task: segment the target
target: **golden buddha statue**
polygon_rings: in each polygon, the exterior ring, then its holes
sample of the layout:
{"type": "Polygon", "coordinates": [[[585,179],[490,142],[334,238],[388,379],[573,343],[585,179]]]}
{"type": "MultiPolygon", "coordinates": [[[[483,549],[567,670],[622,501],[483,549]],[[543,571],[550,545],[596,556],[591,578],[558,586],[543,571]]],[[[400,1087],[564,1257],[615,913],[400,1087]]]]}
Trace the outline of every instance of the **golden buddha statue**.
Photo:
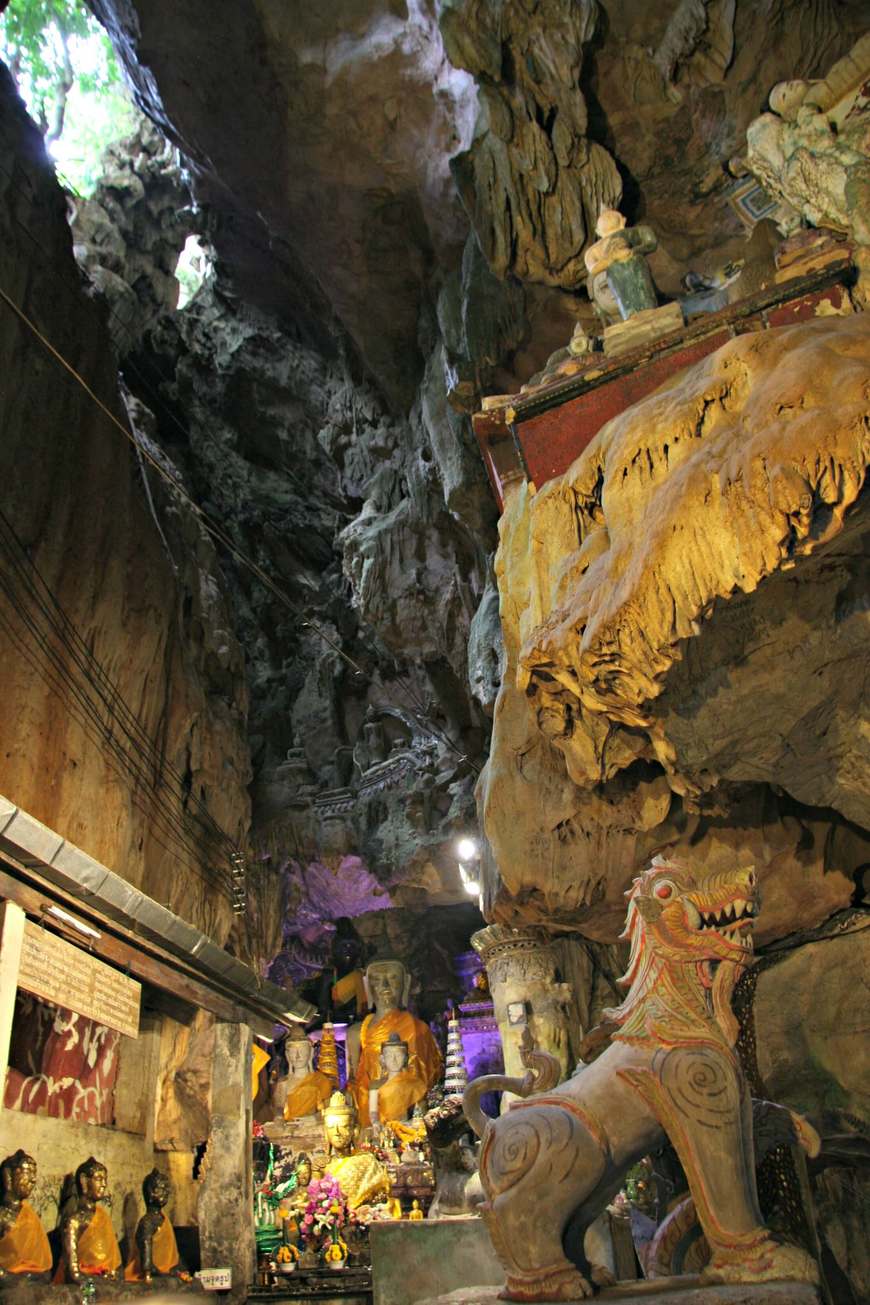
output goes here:
{"type": "Polygon", "coordinates": [[[108,1188],[107,1168],[92,1156],[75,1171],[75,1184],[76,1194],[63,1208],[60,1225],[62,1253],[54,1281],[80,1283],[84,1277],[100,1277],[116,1278],[121,1264],[120,1251],[109,1214],[100,1203],[106,1196],[108,1188]]]}
{"type": "Polygon", "coordinates": [[[180,1259],[173,1227],[163,1208],[168,1202],[171,1195],[171,1185],[167,1176],[155,1168],[144,1179],[142,1188],[146,1212],[136,1227],[133,1254],[125,1269],[125,1281],[151,1282],[154,1276],[185,1275],[180,1266],[180,1259]]]}
{"type": "Polygon", "coordinates": [[[426,1095],[427,1087],[410,1065],[409,1046],[394,1030],[380,1047],[379,1062],[382,1071],[381,1076],[369,1084],[369,1112],[372,1125],[406,1121],[417,1103],[426,1095]]]}
{"type": "Polygon", "coordinates": [[[393,1034],[406,1045],[408,1053],[407,1076],[403,1085],[410,1089],[412,1077],[416,1082],[409,1094],[396,1089],[397,1096],[407,1097],[407,1109],[422,1099],[439,1078],[442,1065],[441,1053],[428,1026],[405,1008],[410,984],[410,976],[401,962],[390,959],[371,962],[366,973],[367,986],[374,1010],[362,1023],[357,1034],[355,1025],[348,1032],[349,1054],[356,1067],[352,1086],[362,1127],[370,1124],[369,1095],[372,1083],[384,1077],[380,1058],[382,1047],[393,1034]]]}
{"type": "Polygon", "coordinates": [[[272,1101],[278,1118],[282,1117],[288,1121],[316,1115],[328,1099],[336,1086],[335,1080],[312,1067],[314,1047],[301,1029],[297,1033],[295,1025],[285,1044],[285,1053],[288,1064],[288,1076],[277,1080],[272,1089],[272,1101]]]}
{"type": "Polygon", "coordinates": [[[369,1152],[355,1150],[356,1130],[353,1107],[341,1091],[335,1091],[323,1113],[324,1128],[329,1156],[324,1172],[337,1180],[350,1210],[355,1210],[361,1206],[385,1202],[390,1196],[391,1182],[388,1170],[369,1152]]]}
{"type": "Polygon", "coordinates": [[[30,1205],[28,1199],[36,1183],[37,1167],[33,1158],[20,1149],[0,1163],[0,1182],[2,1186],[0,1197],[0,1276],[46,1274],[51,1269],[52,1257],[48,1239],[40,1219],[30,1205]]]}

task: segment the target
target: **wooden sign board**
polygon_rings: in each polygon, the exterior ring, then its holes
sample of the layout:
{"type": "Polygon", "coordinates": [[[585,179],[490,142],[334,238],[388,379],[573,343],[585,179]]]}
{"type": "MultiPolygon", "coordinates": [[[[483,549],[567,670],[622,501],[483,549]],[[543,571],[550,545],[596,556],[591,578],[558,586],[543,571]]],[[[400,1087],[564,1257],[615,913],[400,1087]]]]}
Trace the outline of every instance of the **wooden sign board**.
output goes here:
{"type": "Polygon", "coordinates": [[[88,953],[27,920],[25,924],[18,979],[18,986],[48,1002],[65,1008],[130,1037],[138,1038],[141,985],[88,953]]]}

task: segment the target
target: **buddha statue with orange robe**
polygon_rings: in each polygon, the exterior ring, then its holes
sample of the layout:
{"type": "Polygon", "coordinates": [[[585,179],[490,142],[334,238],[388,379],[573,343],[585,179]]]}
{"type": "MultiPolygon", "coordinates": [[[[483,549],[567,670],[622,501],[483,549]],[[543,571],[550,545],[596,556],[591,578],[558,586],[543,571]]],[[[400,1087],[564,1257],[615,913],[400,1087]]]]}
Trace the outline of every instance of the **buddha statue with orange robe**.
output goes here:
{"type": "MultiPolygon", "coordinates": [[[[370,1125],[369,1094],[373,1083],[383,1078],[381,1050],[392,1034],[408,1048],[407,1076],[393,1091],[405,1101],[406,1111],[422,1099],[439,1078],[442,1065],[441,1053],[428,1026],[404,1007],[410,985],[410,976],[401,962],[389,959],[372,962],[366,972],[367,987],[374,1010],[363,1022],[357,1035],[355,1025],[348,1030],[348,1045],[356,1066],[352,1086],[361,1126],[370,1125]]],[[[380,1117],[383,1121],[387,1116],[379,1110],[380,1117]]]]}
{"type": "Polygon", "coordinates": [[[382,1045],[379,1057],[381,1076],[370,1083],[369,1092],[369,1115],[373,1125],[404,1121],[408,1119],[414,1107],[426,1095],[426,1085],[411,1066],[408,1044],[393,1031],[382,1045]]]}
{"type": "Polygon", "coordinates": [[[294,1037],[292,1033],[285,1044],[285,1053],[288,1064],[288,1074],[286,1078],[278,1079],[272,1090],[272,1100],[278,1117],[289,1121],[316,1115],[327,1101],[337,1085],[334,1079],[312,1067],[314,1049],[310,1041],[302,1033],[294,1037]]]}
{"type": "Polygon", "coordinates": [[[0,1197],[0,1279],[12,1275],[45,1275],[51,1270],[52,1256],[47,1236],[40,1219],[30,1205],[28,1199],[36,1183],[37,1167],[34,1159],[20,1149],[4,1160],[0,1166],[0,1182],[2,1186],[0,1197]]]}
{"type": "Polygon", "coordinates": [[[143,1180],[143,1196],[147,1211],[137,1225],[134,1242],[133,1254],[125,1269],[125,1281],[150,1283],[154,1277],[176,1276],[184,1278],[188,1276],[182,1268],[173,1226],[162,1208],[170,1201],[171,1185],[167,1176],[155,1168],[143,1180]]]}
{"type": "Polygon", "coordinates": [[[108,1192],[108,1176],[106,1167],[91,1156],[75,1172],[76,1195],[65,1205],[61,1215],[60,1229],[62,1253],[54,1281],[79,1283],[89,1277],[117,1278],[121,1263],[121,1255],[110,1216],[101,1202],[108,1192]]]}

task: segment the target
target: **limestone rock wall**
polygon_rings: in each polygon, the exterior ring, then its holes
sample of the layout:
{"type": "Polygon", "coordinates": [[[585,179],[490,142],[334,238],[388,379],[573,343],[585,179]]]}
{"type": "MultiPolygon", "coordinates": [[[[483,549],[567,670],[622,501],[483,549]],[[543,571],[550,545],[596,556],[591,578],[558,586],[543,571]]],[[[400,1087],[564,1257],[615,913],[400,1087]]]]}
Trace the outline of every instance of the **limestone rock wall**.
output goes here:
{"type": "Polygon", "coordinates": [[[854,872],[868,859],[867,760],[861,725],[866,639],[866,501],[861,495],[868,455],[867,367],[870,339],[867,316],[856,314],[738,338],[608,424],[567,472],[538,491],[518,490],[503,517],[497,564],[508,669],[496,706],[491,756],[480,789],[483,818],[502,880],[491,887],[491,909],[553,923],[570,921],[595,938],[613,939],[623,914],[622,891],[655,848],[683,846],[704,859],[739,856],[758,863],[765,898],[762,939],[820,921],[852,899],[854,872]]]}
{"type": "MultiPolygon", "coordinates": [[[[2,793],[170,908],[223,941],[230,927],[226,848],[216,846],[193,812],[198,798],[232,840],[244,841],[249,821],[246,698],[240,651],[222,610],[222,583],[213,553],[177,505],[172,511],[189,544],[170,561],[143,491],[143,466],[128,442],[78,384],[51,358],[5,303],[0,304],[0,373],[3,395],[0,453],[4,511],[25,552],[19,553],[6,529],[0,646],[7,703],[0,726],[2,793]],[[105,686],[95,685],[88,653],[99,663],[155,748],[146,758],[125,734],[105,686]],[[74,648],[69,630],[59,635],[50,590],[83,643],[74,648]],[[42,591],[30,563],[48,587],[42,591]],[[170,779],[170,763],[181,782],[170,779]]],[[[65,201],[43,151],[41,139],[15,95],[6,68],[0,68],[0,228],[3,289],[69,361],[110,413],[125,421],[114,355],[103,309],[87,295],[73,258],[65,201]]]]}

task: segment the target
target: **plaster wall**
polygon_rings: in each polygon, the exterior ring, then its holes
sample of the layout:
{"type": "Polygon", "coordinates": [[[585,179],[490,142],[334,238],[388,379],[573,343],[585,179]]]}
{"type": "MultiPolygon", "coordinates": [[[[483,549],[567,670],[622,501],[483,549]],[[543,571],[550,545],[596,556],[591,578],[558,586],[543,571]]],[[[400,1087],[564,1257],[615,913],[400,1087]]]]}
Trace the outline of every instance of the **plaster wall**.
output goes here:
{"type": "MultiPolygon", "coordinates": [[[[152,1144],[142,1135],[106,1126],[82,1124],[5,1109],[0,1114],[0,1154],[5,1156],[22,1147],[35,1157],[38,1167],[38,1184],[32,1202],[49,1232],[57,1223],[59,1198],[65,1175],[74,1172],[80,1163],[92,1155],[107,1166],[109,1178],[110,1210],[116,1235],[120,1240],[134,1231],[136,1222],[144,1211],[141,1195],[141,1184],[144,1177],[161,1157],[156,1156],[152,1144]]],[[[171,1207],[167,1212],[174,1221],[174,1211],[171,1207]]]]}

